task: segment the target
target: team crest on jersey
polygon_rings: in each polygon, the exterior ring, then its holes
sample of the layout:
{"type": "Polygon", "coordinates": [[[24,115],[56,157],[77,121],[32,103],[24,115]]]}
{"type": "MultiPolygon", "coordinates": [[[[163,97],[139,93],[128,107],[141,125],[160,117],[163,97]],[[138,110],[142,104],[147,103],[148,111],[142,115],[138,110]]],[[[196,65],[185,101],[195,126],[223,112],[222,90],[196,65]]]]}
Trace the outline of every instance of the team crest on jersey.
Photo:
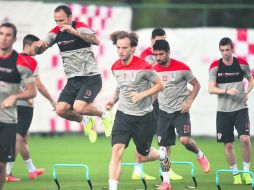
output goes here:
{"type": "Polygon", "coordinates": [[[222,133],[218,133],[217,136],[218,140],[221,140],[222,136],[222,133]]]}
{"type": "Polygon", "coordinates": [[[169,76],[168,76],[170,81],[175,81],[176,77],[176,73],[170,73],[169,76]]]}

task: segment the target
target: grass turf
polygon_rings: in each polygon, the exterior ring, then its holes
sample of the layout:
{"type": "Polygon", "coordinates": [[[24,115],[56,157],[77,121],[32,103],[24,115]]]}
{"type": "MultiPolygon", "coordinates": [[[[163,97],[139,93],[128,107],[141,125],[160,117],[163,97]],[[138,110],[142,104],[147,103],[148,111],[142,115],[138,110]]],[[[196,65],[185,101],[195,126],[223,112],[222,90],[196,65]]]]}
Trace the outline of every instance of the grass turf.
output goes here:
{"type": "MultiPolygon", "coordinates": [[[[108,186],[108,165],[111,154],[111,146],[109,138],[99,137],[95,144],[90,144],[87,137],[82,135],[77,136],[47,137],[46,138],[35,136],[30,137],[29,143],[33,161],[37,168],[42,167],[46,169],[46,174],[37,178],[36,180],[31,180],[27,178],[27,171],[23,162],[19,155],[13,169],[13,175],[22,179],[22,182],[6,182],[3,190],[52,190],[57,188],[53,180],[53,165],[56,163],[73,163],[86,164],[89,166],[91,175],[90,177],[95,190],[99,190],[108,186]]],[[[198,145],[208,158],[211,165],[211,170],[209,174],[204,174],[198,164],[195,155],[185,149],[179,142],[173,147],[172,152],[171,160],[178,161],[190,161],[194,163],[195,167],[195,174],[198,185],[197,189],[204,190],[217,190],[215,182],[215,172],[219,169],[228,169],[224,154],[223,145],[215,142],[215,138],[195,137],[194,139],[198,145]]],[[[85,179],[84,169],[80,168],[60,167],[57,170],[57,177],[61,186],[61,190],[78,190],[89,189],[85,179]]],[[[173,170],[184,177],[184,180],[175,181],[171,181],[174,190],[183,190],[188,185],[194,186],[191,176],[191,168],[187,165],[172,165],[173,170]]],[[[119,184],[119,190],[125,190],[142,189],[144,184],[139,180],[132,180],[131,176],[133,169],[132,167],[122,167],[122,175],[119,184]]],[[[145,172],[156,177],[156,180],[147,181],[148,189],[156,189],[155,184],[160,184],[159,171],[159,161],[149,162],[144,164],[145,172]]],[[[239,190],[251,189],[251,185],[232,185],[232,175],[228,173],[223,173],[220,178],[220,182],[222,189],[239,190]]],[[[123,162],[134,162],[134,146],[132,142],[123,155],[123,162]]],[[[236,141],[235,146],[239,169],[242,169],[242,164],[241,151],[239,141],[236,141]]],[[[157,148],[156,139],[154,139],[153,145],[157,148]]],[[[251,169],[253,172],[253,165],[251,169]]]]}

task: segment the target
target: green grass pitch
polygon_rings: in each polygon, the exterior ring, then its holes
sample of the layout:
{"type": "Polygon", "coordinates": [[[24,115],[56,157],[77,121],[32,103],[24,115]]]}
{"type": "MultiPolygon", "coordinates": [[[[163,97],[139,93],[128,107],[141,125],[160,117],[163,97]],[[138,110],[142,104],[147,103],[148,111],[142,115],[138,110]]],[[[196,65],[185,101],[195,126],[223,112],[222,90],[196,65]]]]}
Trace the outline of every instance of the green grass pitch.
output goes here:
{"type": "MultiPolygon", "coordinates": [[[[33,162],[38,168],[42,167],[46,169],[46,174],[37,178],[33,181],[27,178],[27,171],[20,155],[17,159],[13,171],[13,175],[22,179],[22,182],[5,182],[4,190],[56,190],[57,188],[53,180],[53,165],[56,163],[71,163],[86,164],[89,166],[91,175],[90,177],[95,190],[100,190],[104,187],[108,187],[108,165],[111,154],[111,148],[110,139],[100,136],[95,144],[90,144],[87,137],[83,135],[70,135],[72,136],[50,137],[43,138],[36,136],[32,136],[29,141],[33,162]]],[[[215,177],[215,172],[219,169],[228,169],[225,158],[222,144],[217,144],[215,138],[195,137],[194,139],[202,150],[207,156],[211,165],[211,170],[209,174],[204,174],[198,164],[195,155],[185,149],[179,142],[173,147],[172,152],[171,160],[178,161],[190,161],[194,163],[195,167],[195,174],[197,181],[199,190],[216,190],[215,177]]],[[[85,179],[84,170],[80,168],[58,167],[57,174],[62,190],[78,190],[89,189],[85,179]]],[[[184,180],[174,181],[170,181],[174,190],[183,190],[188,185],[193,185],[191,174],[190,166],[184,165],[172,165],[173,170],[183,176],[184,180]]],[[[131,176],[133,169],[132,167],[122,167],[122,175],[119,184],[119,190],[127,190],[142,189],[144,184],[139,180],[132,180],[131,176]]],[[[159,161],[149,162],[144,164],[145,172],[151,175],[156,176],[156,180],[147,181],[148,189],[156,189],[155,184],[160,184],[159,171],[159,161]]],[[[246,190],[250,190],[252,186],[242,185],[232,185],[232,175],[228,173],[223,173],[220,178],[220,183],[223,190],[246,190]]],[[[132,141],[124,154],[123,162],[134,162],[134,146],[132,141]]],[[[239,169],[242,169],[242,162],[240,144],[237,139],[235,146],[239,169]]],[[[152,144],[157,148],[156,138],[152,144]]],[[[251,170],[254,171],[252,162],[251,170]]],[[[251,156],[253,160],[254,155],[251,156]]]]}

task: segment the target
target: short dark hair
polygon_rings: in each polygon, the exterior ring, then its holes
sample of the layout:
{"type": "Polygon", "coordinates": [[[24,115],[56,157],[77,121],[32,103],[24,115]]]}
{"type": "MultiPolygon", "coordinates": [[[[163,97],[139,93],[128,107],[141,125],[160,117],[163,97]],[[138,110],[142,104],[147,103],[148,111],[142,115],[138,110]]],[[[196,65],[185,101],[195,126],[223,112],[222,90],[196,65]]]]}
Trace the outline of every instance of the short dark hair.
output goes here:
{"type": "Polygon", "coordinates": [[[153,46],[153,50],[165,50],[163,51],[168,52],[170,49],[169,43],[165,40],[156,40],[153,46]]]}
{"type": "Polygon", "coordinates": [[[13,35],[15,39],[17,35],[17,29],[15,25],[11,23],[7,22],[2,24],[1,23],[0,28],[5,27],[14,29],[13,30],[13,35]]]}
{"type": "Polygon", "coordinates": [[[221,39],[219,43],[219,46],[230,45],[232,49],[233,47],[233,43],[231,39],[227,37],[225,37],[221,39]]]}
{"type": "Polygon", "coordinates": [[[136,33],[132,32],[128,33],[130,32],[122,31],[117,31],[113,33],[110,36],[111,39],[114,45],[116,45],[118,39],[130,38],[128,39],[130,39],[131,47],[136,47],[138,44],[138,35],[136,33]]]}
{"type": "Polygon", "coordinates": [[[54,12],[60,12],[58,11],[63,10],[66,14],[68,16],[72,15],[71,9],[66,5],[59,5],[59,6],[55,8],[54,12]]]}
{"type": "Polygon", "coordinates": [[[33,42],[41,40],[36,36],[31,34],[26,35],[23,39],[23,50],[25,46],[26,45],[31,45],[33,42]]]}
{"type": "Polygon", "coordinates": [[[157,36],[162,36],[166,35],[166,34],[165,30],[159,27],[155,28],[154,28],[152,32],[152,39],[153,39],[157,36]]]}

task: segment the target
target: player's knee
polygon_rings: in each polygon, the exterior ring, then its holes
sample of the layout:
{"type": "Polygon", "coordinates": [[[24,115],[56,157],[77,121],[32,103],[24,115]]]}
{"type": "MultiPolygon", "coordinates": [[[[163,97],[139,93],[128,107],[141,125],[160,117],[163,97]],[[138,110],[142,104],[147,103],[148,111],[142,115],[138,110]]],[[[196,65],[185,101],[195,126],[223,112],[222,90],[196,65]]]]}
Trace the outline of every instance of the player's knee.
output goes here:
{"type": "Polygon", "coordinates": [[[136,162],[138,163],[143,162],[145,158],[143,157],[145,156],[140,155],[142,154],[136,153],[136,162]]]}
{"type": "Polygon", "coordinates": [[[114,145],[112,149],[112,156],[118,158],[120,158],[122,155],[124,148],[124,146],[120,145],[114,145]]]}
{"type": "Polygon", "coordinates": [[[250,143],[250,137],[247,135],[241,135],[240,138],[241,143],[246,144],[250,143]]]}
{"type": "Polygon", "coordinates": [[[190,144],[190,138],[188,137],[180,137],[180,142],[185,146],[186,146],[190,144]]]}
{"type": "Polygon", "coordinates": [[[233,150],[234,148],[233,142],[229,142],[231,143],[224,143],[224,145],[225,149],[229,150],[233,150]]]}
{"type": "Polygon", "coordinates": [[[85,114],[84,110],[85,111],[83,106],[79,105],[75,105],[74,103],[73,108],[73,110],[77,113],[81,115],[84,115],[85,114]]]}
{"type": "Polygon", "coordinates": [[[59,116],[63,117],[65,115],[66,109],[62,107],[58,106],[56,106],[56,112],[59,116]]]}

